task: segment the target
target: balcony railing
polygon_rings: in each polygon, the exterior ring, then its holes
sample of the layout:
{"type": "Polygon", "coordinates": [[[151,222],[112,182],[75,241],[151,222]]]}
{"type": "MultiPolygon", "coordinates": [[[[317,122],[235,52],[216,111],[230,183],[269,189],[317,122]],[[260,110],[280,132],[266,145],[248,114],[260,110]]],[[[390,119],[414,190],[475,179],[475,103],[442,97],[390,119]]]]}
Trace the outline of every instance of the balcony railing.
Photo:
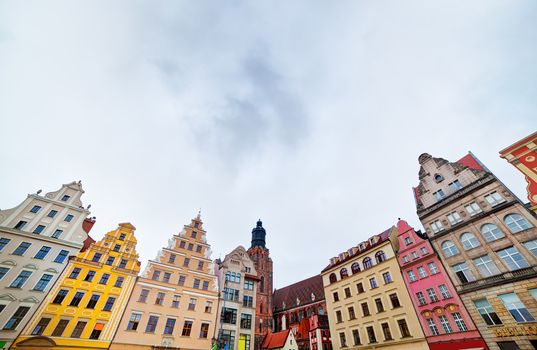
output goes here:
{"type": "Polygon", "coordinates": [[[529,267],[507,272],[478,280],[467,283],[461,286],[460,292],[465,293],[474,291],[493,286],[499,284],[503,284],[510,281],[515,281],[517,280],[526,279],[530,277],[537,276],[537,265],[529,267]]]}

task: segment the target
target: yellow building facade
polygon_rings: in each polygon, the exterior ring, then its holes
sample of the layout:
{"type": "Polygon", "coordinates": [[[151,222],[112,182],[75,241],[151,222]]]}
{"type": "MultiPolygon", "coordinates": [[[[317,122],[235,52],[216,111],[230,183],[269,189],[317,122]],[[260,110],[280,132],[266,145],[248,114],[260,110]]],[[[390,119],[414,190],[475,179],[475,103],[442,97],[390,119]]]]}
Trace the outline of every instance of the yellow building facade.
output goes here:
{"type": "Polygon", "coordinates": [[[128,223],[122,223],[116,230],[108,232],[103,239],[90,245],[90,247],[71,259],[57,283],[51,290],[36,313],[13,345],[12,349],[108,349],[115,334],[133,288],[140,268],[136,246],[137,242],[134,236],[135,227],[128,223]]]}

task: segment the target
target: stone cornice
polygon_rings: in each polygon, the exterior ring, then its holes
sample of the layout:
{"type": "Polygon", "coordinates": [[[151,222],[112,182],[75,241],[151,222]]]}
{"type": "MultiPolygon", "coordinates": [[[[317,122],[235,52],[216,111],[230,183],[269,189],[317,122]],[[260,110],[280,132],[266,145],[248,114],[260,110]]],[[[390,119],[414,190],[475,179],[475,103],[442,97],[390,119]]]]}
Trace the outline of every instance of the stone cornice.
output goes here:
{"type": "Polygon", "coordinates": [[[530,267],[512,271],[505,272],[500,274],[491,276],[486,278],[467,283],[457,288],[459,294],[463,294],[468,293],[501,285],[522,280],[528,280],[537,277],[537,266],[532,266],[530,267]]]}
{"type": "Polygon", "coordinates": [[[0,226],[0,231],[4,231],[4,232],[13,234],[28,238],[28,239],[39,240],[46,242],[50,242],[52,244],[57,244],[71,247],[76,248],[79,250],[83,247],[83,243],[76,243],[60,239],[53,238],[49,236],[46,236],[38,234],[30,233],[23,231],[18,230],[3,226],[0,226]]]}

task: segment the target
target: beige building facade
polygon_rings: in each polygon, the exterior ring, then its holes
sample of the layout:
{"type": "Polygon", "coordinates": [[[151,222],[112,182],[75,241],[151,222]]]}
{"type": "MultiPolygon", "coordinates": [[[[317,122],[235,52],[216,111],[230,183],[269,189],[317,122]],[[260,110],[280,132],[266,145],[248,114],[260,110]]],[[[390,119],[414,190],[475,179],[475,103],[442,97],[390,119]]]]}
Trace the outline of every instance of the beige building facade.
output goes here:
{"type": "Polygon", "coordinates": [[[219,262],[218,273],[219,289],[221,290],[217,318],[217,328],[216,332],[218,341],[221,346],[228,345],[229,350],[254,350],[254,339],[255,331],[254,327],[256,314],[256,300],[257,284],[259,280],[253,263],[244,247],[239,246],[230,253],[226,255],[223,261],[219,262]]]}
{"type": "Polygon", "coordinates": [[[110,349],[170,349],[193,350],[210,349],[215,332],[218,301],[218,286],[213,262],[210,258],[211,252],[199,214],[189,225],[185,225],[182,231],[170,239],[167,247],[161,250],[156,259],[149,261],[147,267],[137,281],[110,349]]]}
{"type": "Polygon", "coordinates": [[[8,348],[28,322],[36,310],[67,265],[69,256],[76,255],[90,239],[88,233],[95,222],[87,216],[91,213],[82,205],[81,198],[84,192],[80,181],[62,185],[58,191],[46,193],[43,197],[40,190],[35,194],[29,194],[23,202],[14,208],[0,211],[0,348],[8,348]]]}
{"type": "Polygon", "coordinates": [[[457,291],[485,341],[491,350],[528,350],[537,348],[537,219],[504,184],[496,178],[474,155],[469,154],[455,163],[423,153],[419,158],[420,168],[419,176],[420,184],[414,190],[417,206],[417,212],[431,242],[437,251],[457,291]]]}
{"type": "Polygon", "coordinates": [[[414,309],[399,267],[395,252],[398,250],[397,229],[392,227],[330,260],[330,264],[321,273],[323,281],[333,349],[383,349],[412,350],[429,349],[414,309]]]}

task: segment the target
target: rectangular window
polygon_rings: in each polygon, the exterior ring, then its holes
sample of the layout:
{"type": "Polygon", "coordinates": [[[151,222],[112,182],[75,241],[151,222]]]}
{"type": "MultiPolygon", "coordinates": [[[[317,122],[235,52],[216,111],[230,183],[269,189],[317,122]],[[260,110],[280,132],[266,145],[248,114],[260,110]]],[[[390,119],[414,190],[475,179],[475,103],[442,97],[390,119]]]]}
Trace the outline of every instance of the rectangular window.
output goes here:
{"type": "Polygon", "coordinates": [[[161,271],[156,270],[153,272],[152,279],[153,280],[154,280],[158,281],[160,277],[161,271]]]}
{"type": "Polygon", "coordinates": [[[413,260],[414,260],[418,259],[418,255],[416,251],[413,251],[411,254],[413,260]]]}
{"type": "Polygon", "coordinates": [[[379,311],[379,313],[384,311],[384,306],[383,308],[382,300],[380,298],[376,298],[375,301],[376,306],[377,310],[378,313],[379,311]]]}
{"type": "Polygon", "coordinates": [[[356,284],[358,293],[363,293],[364,291],[363,285],[361,282],[356,284]]]}
{"type": "Polygon", "coordinates": [[[521,255],[515,247],[512,247],[498,251],[498,255],[504,262],[511,271],[516,270],[523,268],[529,267],[529,265],[525,258],[521,255]]]}
{"type": "Polygon", "coordinates": [[[81,271],[81,268],[75,267],[72,271],[70,275],[69,274],[69,278],[73,279],[77,279],[81,271]]]}
{"type": "Polygon", "coordinates": [[[377,283],[375,278],[374,277],[369,279],[370,283],[371,289],[374,289],[378,287],[377,283]]]}
{"type": "Polygon", "coordinates": [[[61,201],[67,202],[70,198],[70,196],[68,195],[64,195],[61,199],[61,201]]]}
{"type": "Polygon", "coordinates": [[[127,326],[127,330],[137,330],[139,324],[141,319],[142,314],[133,312],[130,317],[129,322],[127,326]]]}
{"type": "Polygon", "coordinates": [[[190,298],[189,304],[188,306],[188,310],[194,311],[196,306],[196,301],[198,301],[194,298],[190,298]]]}
{"type": "Polygon", "coordinates": [[[345,333],[344,332],[340,332],[339,334],[340,338],[340,341],[341,347],[347,347],[346,338],[345,333]]]}
{"type": "Polygon", "coordinates": [[[199,270],[203,270],[204,266],[204,262],[202,261],[198,261],[198,265],[197,269],[199,270]]]}
{"type": "Polygon", "coordinates": [[[408,245],[412,244],[413,243],[410,237],[406,237],[405,240],[405,244],[408,245]]]}
{"type": "Polygon", "coordinates": [[[386,284],[388,284],[392,282],[392,280],[390,272],[385,272],[384,274],[383,272],[383,277],[385,285],[386,284]]]}
{"type": "Polygon", "coordinates": [[[351,305],[349,308],[348,306],[348,310],[349,318],[350,320],[354,320],[356,317],[354,310],[354,309],[351,305]]]}
{"type": "Polygon", "coordinates": [[[111,311],[116,300],[116,298],[114,297],[108,297],[108,298],[103,308],[104,311],[111,311]]]}
{"type": "Polygon", "coordinates": [[[33,233],[35,234],[39,234],[43,232],[45,228],[45,226],[43,225],[39,225],[34,229],[33,233]]]}
{"type": "Polygon", "coordinates": [[[179,308],[180,302],[180,295],[174,295],[172,301],[171,307],[174,308],[179,308]]]}
{"type": "Polygon", "coordinates": [[[20,306],[6,323],[3,329],[6,330],[15,330],[19,324],[25,316],[30,309],[30,307],[22,306],[20,306]]]}
{"type": "Polygon", "coordinates": [[[147,289],[142,289],[139,296],[138,302],[143,302],[144,304],[147,300],[147,296],[148,297],[150,291],[147,289]]]}
{"type": "Polygon", "coordinates": [[[435,221],[431,223],[431,228],[434,233],[437,233],[443,230],[444,229],[442,223],[438,220],[435,221]]]}
{"type": "Polygon", "coordinates": [[[359,330],[357,329],[353,329],[355,330],[352,330],[354,344],[355,346],[360,345],[361,345],[360,335],[359,334],[359,330]]]}
{"type": "Polygon", "coordinates": [[[198,289],[199,289],[200,284],[200,280],[198,279],[194,279],[193,284],[193,288],[198,289]]]}
{"type": "Polygon", "coordinates": [[[20,273],[13,281],[9,287],[12,288],[22,288],[30,276],[31,276],[32,272],[23,270],[20,273]]]}
{"type": "Polygon", "coordinates": [[[447,215],[448,220],[452,226],[460,222],[462,222],[462,219],[458,212],[454,212],[456,211],[452,212],[447,215]]]}
{"type": "Polygon", "coordinates": [[[243,296],[243,306],[246,307],[252,307],[253,303],[253,297],[251,296],[243,296]]]}
{"type": "Polygon", "coordinates": [[[341,323],[343,321],[342,316],[342,315],[341,311],[337,310],[336,313],[336,321],[337,323],[341,323]]]}
{"type": "Polygon", "coordinates": [[[179,276],[178,285],[180,286],[184,286],[186,280],[186,276],[182,275],[179,276]]]}
{"type": "Polygon", "coordinates": [[[418,275],[419,273],[420,278],[424,278],[428,276],[426,271],[424,267],[423,266],[419,266],[418,268],[417,266],[418,275]]]}
{"type": "Polygon", "coordinates": [[[166,322],[165,328],[164,330],[164,334],[173,334],[174,327],[176,322],[176,319],[172,318],[168,318],[166,322]]]}
{"type": "Polygon", "coordinates": [[[437,190],[439,191],[433,193],[433,194],[435,197],[437,201],[441,201],[444,197],[445,199],[445,194],[442,189],[437,190]]]}
{"type": "Polygon", "coordinates": [[[233,301],[238,301],[239,299],[239,290],[234,289],[230,288],[224,288],[223,292],[223,296],[224,300],[233,301]]]}
{"type": "Polygon", "coordinates": [[[382,323],[381,326],[383,331],[384,337],[384,341],[393,340],[389,326],[389,324],[387,323],[382,323]]]}
{"type": "Polygon", "coordinates": [[[392,308],[397,308],[401,306],[397,295],[398,294],[394,293],[389,295],[392,304],[392,308]]]}
{"type": "Polygon", "coordinates": [[[467,211],[470,216],[474,216],[482,212],[482,210],[479,205],[475,202],[473,202],[465,206],[466,211],[467,211]]]}
{"type": "Polygon", "coordinates": [[[48,318],[44,317],[43,319],[42,317],[32,332],[32,335],[42,335],[44,331],[50,322],[52,318],[48,318]]]}
{"type": "Polygon", "coordinates": [[[104,324],[102,323],[96,323],[93,330],[90,335],[89,338],[90,339],[96,340],[99,339],[101,333],[104,328],[104,324]]]}
{"type": "Polygon", "coordinates": [[[429,327],[430,330],[432,334],[436,336],[440,334],[440,333],[433,319],[431,318],[427,319],[427,320],[429,327]]]}
{"type": "Polygon", "coordinates": [[[351,297],[351,293],[350,288],[348,288],[348,287],[344,289],[345,296],[346,298],[350,298],[351,297]]]}
{"type": "Polygon", "coordinates": [[[463,187],[459,180],[455,180],[451,183],[449,183],[449,186],[450,188],[453,192],[458,190],[462,188],[463,187]]]}
{"type": "Polygon", "coordinates": [[[368,304],[367,302],[363,302],[362,304],[361,302],[362,313],[364,317],[370,315],[370,313],[369,309],[368,304]]]}
{"type": "Polygon", "coordinates": [[[202,247],[201,245],[197,245],[196,247],[196,251],[197,253],[201,253],[202,251],[202,247]]]}
{"type": "Polygon", "coordinates": [[[145,332],[148,333],[154,333],[158,323],[159,317],[154,315],[150,315],[146,327],[145,332]]]}
{"type": "Polygon", "coordinates": [[[463,332],[468,330],[466,325],[459,312],[456,312],[452,314],[454,320],[459,330],[459,331],[463,332]]]}
{"type": "Polygon", "coordinates": [[[493,207],[504,202],[505,202],[505,200],[501,195],[496,192],[492,192],[491,194],[485,196],[486,201],[493,207]]]}
{"type": "Polygon", "coordinates": [[[3,237],[1,238],[0,239],[0,252],[5,248],[10,241],[11,240],[3,237]]]}
{"type": "Polygon", "coordinates": [[[187,250],[192,251],[193,249],[193,244],[191,243],[189,243],[187,247],[187,250]]]}
{"type": "Polygon", "coordinates": [[[429,264],[428,262],[428,267],[431,274],[432,275],[439,273],[439,271],[435,263],[434,262],[430,262],[429,264]]]}
{"type": "Polygon", "coordinates": [[[203,281],[202,286],[202,290],[208,290],[209,284],[209,282],[207,281],[203,281]]]}
{"type": "Polygon", "coordinates": [[[122,233],[121,233],[119,237],[119,240],[124,241],[126,237],[126,234],[122,233]]]}
{"type": "Polygon", "coordinates": [[[52,235],[51,237],[56,239],[60,238],[63,232],[64,231],[60,229],[56,229],[52,235]]]}
{"type": "Polygon", "coordinates": [[[435,302],[439,300],[435,292],[434,288],[430,288],[426,290],[428,294],[429,298],[431,302],[435,302]]]}
{"type": "Polygon", "coordinates": [[[438,287],[443,299],[446,299],[451,297],[447,286],[443,284],[442,284],[438,287]]]}
{"type": "Polygon", "coordinates": [[[95,271],[91,270],[89,270],[84,279],[84,281],[86,281],[91,282],[93,279],[96,273],[95,271]]]}
{"type": "Polygon", "coordinates": [[[508,294],[498,295],[504,305],[516,322],[528,322],[535,321],[534,317],[530,314],[528,310],[515,293],[510,293],[508,294]]]}
{"type": "Polygon", "coordinates": [[[170,263],[174,263],[176,258],[176,255],[174,254],[170,254],[168,261],[170,263]]]}
{"type": "Polygon", "coordinates": [[[172,273],[165,272],[163,278],[163,282],[169,283],[170,282],[171,274],[172,273]]]}
{"type": "Polygon", "coordinates": [[[34,205],[30,211],[32,213],[37,213],[42,207],[38,205],[34,205]]]}
{"type": "Polygon", "coordinates": [[[22,256],[27,250],[30,247],[31,243],[25,242],[21,242],[20,245],[11,253],[14,255],[22,256]]]}
{"type": "Polygon", "coordinates": [[[466,263],[462,263],[452,266],[452,267],[460,281],[463,284],[473,281],[475,281],[475,278],[469,269],[466,263]]]}
{"type": "Polygon", "coordinates": [[[51,336],[56,337],[62,336],[63,333],[65,329],[69,322],[69,320],[61,319],[59,321],[51,335],[51,336]]]}
{"type": "Polygon", "coordinates": [[[26,221],[20,221],[15,225],[14,229],[21,230],[24,228],[27,223],[26,221]]]}
{"type": "Polygon", "coordinates": [[[59,212],[55,210],[51,210],[48,214],[47,216],[52,218],[56,216],[55,215],[59,212]]]}
{"type": "Polygon", "coordinates": [[[338,302],[339,300],[338,292],[333,292],[333,296],[334,302],[338,302]]]}
{"type": "Polygon", "coordinates": [[[501,342],[497,342],[497,344],[500,350],[520,350],[520,348],[515,341],[503,341],[501,342]]]}
{"type": "Polygon", "coordinates": [[[86,321],[78,321],[73,330],[70,337],[73,338],[80,338],[85,327],[86,327],[87,323],[86,321]]]}
{"type": "Polygon", "coordinates": [[[241,312],[241,316],[240,327],[242,329],[251,329],[251,326],[252,316],[248,314],[242,314],[241,312]]]}
{"type": "Polygon", "coordinates": [[[113,265],[115,258],[116,257],[111,256],[109,257],[108,257],[106,262],[104,263],[109,266],[113,265]]]}
{"type": "Polygon", "coordinates": [[[165,293],[161,292],[158,292],[155,300],[155,304],[158,305],[163,305],[163,304],[165,297],[165,293]]]}
{"type": "Polygon", "coordinates": [[[182,331],[182,336],[190,336],[191,331],[193,322],[188,320],[184,322],[184,325],[182,331]]]}
{"type": "MultiPolygon", "coordinates": [[[[207,323],[202,323],[201,325],[200,334],[200,338],[206,338],[208,337],[209,329],[209,324],[207,323]]],[[[251,336],[247,335],[247,341],[245,349],[249,349],[249,337],[251,336]]]]}
{"type": "Polygon", "coordinates": [[[438,317],[440,318],[439,319],[441,324],[446,334],[452,333],[453,331],[449,322],[449,321],[446,316],[442,315],[438,317]]]}
{"type": "Polygon", "coordinates": [[[409,259],[407,255],[404,255],[402,259],[403,263],[408,263],[409,261],[409,259]]]}
{"type": "Polygon", "coordinates": [[[102,273],[104,274],[102,275],[100,280],[99,283],[100,284],[106,285],[108,282],[110,275],[106,273],[102,273]]]}
{"type": "Polygon", "coordinates": [[[54,262],[59,263],[63,263],[68,256],[69,252],[66,250],[61,250],[57,256],[54,260],[54,262]]]}
{"type": "Polygon", "coordinates": [[[474,303],[481,316],[486,323],[486,324],[490,326],[496,325],[500,325],[503,323],[502,322],[498,316],[494,309],[487,300],[488,299],[482,299],[474,301],[474,303]]]}
{"type": "Polygon", "coordinates": [[[118,287],[121,288],[124,281],[124,277],[120,277],[122,276],[119,277],[118,276],[114,285],[114,287],[118,287]]]}
{"type": "Polygon", "coordinates": [[[418,300],[420,305],[426,305],[427,303],[426,299],[425,298],[423,293],[422,292],[418,292],[417,291],[416,296],[418,300]]]}
{"type": "Polygon", "coordinates": [[[420,249],[422,255],[427,255],[428,253],[427,248],[423,247],[421,248],[420,249]]]}
{"type": "Polygon", "coordinates": [[[69,214],[65,217],[64,221],[69,222],[71,222],[74,217],[73,215],[69,214]]]}
{"type": "Polygon", "coordinates": [[[411,335],[409,331],[408,326],[406,322],[406,320],[402,319],[397,321],[401,335],[403,338],[408,337],[412,336],[411,335]]]}
{"type": "Polygon", "coordinates": [[[213,304],[211,301],[206,301],[205,309],[205,313],[210,313],[212,312],[212,308],[213,304]]]}
{"type": "Polygon", "coordinates": [[[410,282],[414,282],[417,281],[417,278],[413,270],[410,270],[407,272],[410,282]]]}
{"type": "Polygon", "coordinates": [[[488,255],[485,255],[480,257],[473,259],[473,261],[476,266],[483,277],[487,277],[501,273],[495,264],[488,255]]]}
{"type": "Polygon", "coordinates": [[[52,279],[53,275],[49,274],[43,274],[41,278],[34,287],[33,289],[36,291],[44,291],[46,288],[48,284],[52,279]]]}
{"type": "Polygon", "coordinates": [[[180,248],[185,248],[186,243],[184,242],[186,241],[181,241],[179,245],[180,248]]]}
{"type": "Polygon", "coordinates": [[[221,318],[221,322],[231,324],[236,324],[237,316],[237,310],[232,308],[224,307],[222,309],[221,318]]]}
{"type": "MultiPolygon", "coordinates": [[[[525,241],[524,245],[536,258],[537,256],[537,240],[534,240],[526,242],[525,241]]],[[[0,245],[0,250],[1,252],[2,248],[0,245]]]]}
{"type": "Polygon", "coordinates": [[[369,343],[375,343],[377,342],[376,337],[374,330],[375,329],[371,326],[368,326],[366,329],[368,336],[369,343]]]}
{"type": "Polygon", "coordinates": [[[121,245],[119,244],[115,244],[114,249],[113,247],[113,251],[118,252],[120,251],[121,247],[121,245]]]}
{"type": "Polygon", "coordinates": [[[86,308],[90,309],[94,309],[100,298],[100,295],[96,294],[93,294],[90,298],[90,299],[87,304],[86,308]]]}
{"type": "Polygon", "coordinates": [[[9,268],[1,267],[0,268],[0,280],[2,280],[7,273],[8,273],[10,269],[9,268]]]}
{"type": "Polygon", "coordinates": [[[188,267],[189,265],[190,259],[188,258],[184,258],[184,262],[183,265],[184,267],[188,267]]]}
{"type": "Polygon", "coordinates": [[[52,302],[52,304],[62,304],[63,300],[64,300],[68,293],[68,290],[64,289],[60,290],[52,302]]]}
{"type": "Polygon", "coordinates": [[[42,246],[39,251],[38,251],[34,257],[36,259],[43,260],[47,255],[50,252],[51,248],[51,247],[46,246],[42,246]]]}
{"type": "Polygon", "coordinates": [[[99,262],[102,255],[101,253],[95,253],[92,259],[92,262],[99,262]]]}
{"type": "Polygon", "coordinates": [[[254,282],[250,280],[245,280],[244,285],[244,289],[247,290],[253,291],[254,287],[254,282]]]}

